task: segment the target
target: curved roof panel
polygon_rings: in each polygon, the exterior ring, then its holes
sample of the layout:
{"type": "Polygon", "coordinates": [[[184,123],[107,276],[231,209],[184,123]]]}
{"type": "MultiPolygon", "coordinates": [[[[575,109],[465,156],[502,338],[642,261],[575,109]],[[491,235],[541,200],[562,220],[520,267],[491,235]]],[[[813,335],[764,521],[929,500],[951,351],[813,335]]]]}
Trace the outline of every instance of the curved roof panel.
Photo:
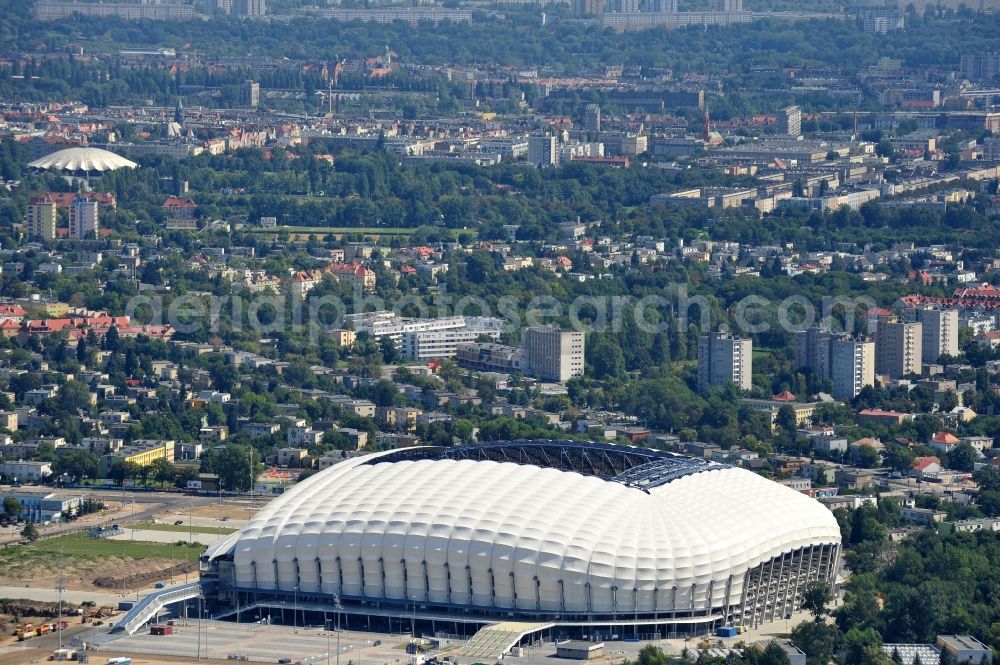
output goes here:
{"type": "Polygon", "coordinates": [[[57,151],[29,163],[28,167],[50,170],[103,172],[116,170],[122,168],[133,168],[138,167],[136,163],[109,151],[91,147],[75,147],[57,151]]]}

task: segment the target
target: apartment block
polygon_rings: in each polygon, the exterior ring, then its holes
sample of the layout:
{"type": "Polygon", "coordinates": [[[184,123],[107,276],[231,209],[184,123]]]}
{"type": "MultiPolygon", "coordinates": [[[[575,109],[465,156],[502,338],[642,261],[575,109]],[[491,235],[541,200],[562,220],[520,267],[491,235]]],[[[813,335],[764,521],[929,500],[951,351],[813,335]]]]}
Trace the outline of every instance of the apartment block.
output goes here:
{"type": "Polygon", "coordinates": [[[28,205],[26,223],[26,232],[29,239],[54,240],[56,236],[57,212],[56,203],[35,197],[31,199],[28,205]]]}
{"type": "Polygon", "coordinates": [[[876,372],[881,375],[887,375],[892,379],[900,378],[908,374],[919,374],[921,370],[922,355],[922,324],[917,322],[884,321],[878,324],[876,340],[876,372]]]}
{"type": "Polygon", "coordinates": [[[436,358],[451,358],[455,356],[458,345],[478,341],[481,336],[487,336],[495,341],[500,339],[500,330],[481,330],[474,328],[461,328],[452,330],[434,331],[418,331],[404,332],[402,339],[402,350],[405,357],[410,360],[424,360],[436,358]]]}
{"type": "Polygon", "coordinates": [[[261,17],[267,15],[267,4],[266,0],[232,0],[231,5],[231,14],[242,17],[261,17]]]}
{"type": "Polygon", "coordinates": [[[98,202],[80,198],[76,198],[69,207],[69,235],[70,239],[82,240],[97,234],[99,226],[98,209],[98,202]]]}
{"type": "Polygon", "coordinates": [[[802,115],[800,107],[793,105],[780,109],[777,114],[777,121],[776,126],[778,134],[793,136],[797,136],[801,135],[801,119],[802,115]]]}
{"type": "Polygon", "coordinates": [[[558,164],[558,155],[556,138],[553,136],[530,136],[528,139],[528,162],[540,167],[549,166],[553,166],[558,164]]]}
{"type": "Polygon", "coordinates": [[[1000,74],[1000,53],[978,53],[974,54],[962,54],[960,62],[960,72],[963,78],[973,81],[990,81],[998,74],[1000,74]]]}
{"type": "Polygon", "coordinates": [[[922,353],[921,358],[923,363],[937,363],[941,355],[957,356],[959,352],[958,340],[959,320],[958,311],[953,309],[943,309],[931,306],[908,309],[904,313],[907,321],[917,322],[922,325],[922,353]]]}
{"type": "Polygon", "coordinates": [[[709,387],[734,382],[740,389],[749,390],[752,386],[752,340],[745,338],[738,338],[723,332],[714,332],[698,338],[698,349],[697,372],[699,392],[705,392],[709,387]]]}
{"type": "Polygon", "coordinates": [[[119,2],[103,3],[46,1],[35,4],[35,15],[37,19],[51,21],[69,19],[76,15],[105,18],[116,17],[131,21],[149,20],[187,21],[195,18],[195,8],[192,4],[119,2]]]}
{"type": "Polygon", "coordinates": [[[584,369],[584,333],[577,331],[563,331],[551,326],[526,327],[522,333],[522,343],[526,368],[527,372],[543,380],[564,382],[576,376],[582,376],[584,369]]]}
{"type": "Polygon", "coordinates": [[[796,333],[796,367],[809,369],[819,375],[830,379],[833,383],[833,394],[836,399],[851,400],[867,385],[874,385],[875,367],[875,343],[868,340],[856,340],[846,333],[836,333],[816,327],[796,333]]]}
{"type": "Polygon", "coordinates": [[[830,341],[830,377],[833,383],[833,396],[838,399],[850,400],[857,396],[865,386],[873,386],[875,381],[875,343],[869,340],[858,341],[847,338],[835,338],[830,341]]]}

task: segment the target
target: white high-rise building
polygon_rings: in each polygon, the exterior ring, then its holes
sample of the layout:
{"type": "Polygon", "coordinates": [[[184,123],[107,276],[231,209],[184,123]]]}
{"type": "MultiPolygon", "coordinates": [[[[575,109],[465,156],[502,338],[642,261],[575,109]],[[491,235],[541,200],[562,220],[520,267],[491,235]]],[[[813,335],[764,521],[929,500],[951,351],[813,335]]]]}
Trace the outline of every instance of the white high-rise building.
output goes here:
{"type": "Polygon", "coordinates": [[[830,370],[829,377],[833,383],[833,396],[837,399],[850,400],[857,396],[865,386],[875,386],[875,343],[869,340],[858,341],[847,338],[834,337],[829,341],[830,355],[830,370]]]}
{"type": "Polygon", "coordinates": [[[576,376],[581,376],[584,371],[584,333],[577,331],[564,331],[552,326],[526,327],[522,332],[522,342],[526,372],[543,380],[564,382],[576,376]]]}
{"type": "Polygon", "coordinates": [[[69,238],[80,240],[90,237],[96,236],[99,228],[98,207],[98,202],[82,198],[78,198],[71,203],[69,209],[69,238]]]}
{"type": "Polygon", "coordinates": [[[941,355],[957,356],[959,352],[958,340],[959,320],[958,311],[954,309],[943,309],[932,306],[914,308],[906,311],[906,320],[918,322],[922,325],[922,362],[927,363],[937,363],[941,355]]]}
{"type": "Polygon", "coordinates": [[[734,382],[741,390],[749,390],[752,386],[752,340],[748,338],[738,338],[724,332],[713,332],[698,338],[698,349],[697,372],[699,392],[705,392],[709,387],[734,382]]]}

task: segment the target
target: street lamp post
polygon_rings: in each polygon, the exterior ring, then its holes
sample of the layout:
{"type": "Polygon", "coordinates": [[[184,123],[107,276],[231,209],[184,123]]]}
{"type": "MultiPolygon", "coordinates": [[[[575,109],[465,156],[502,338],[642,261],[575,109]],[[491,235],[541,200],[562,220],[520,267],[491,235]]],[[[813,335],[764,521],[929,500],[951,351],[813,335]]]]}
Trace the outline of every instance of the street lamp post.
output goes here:
{"type": "Polygon", "coordinates": [[[62,594],[64,586],[63,569],[63,548],[60,546],[60,574],[58,584],[59,599],[58,600],[58,622],[57,626],[58,634],[59,649],[62,649],[63,645],[62,636],[62,594]]]}
{"type": "Polygon", "coordinates": [[[297,634],[297,595],[299,588],[297,584],[296,584],[293,589],[293,632],[297,634]]]}
{"type": "Polygon", "coordinates": [[[234,630],[235,646],[237,657],[241,656],[240,655],[239,648],[239,638],[238,627],[239,623],[240,609],[239,593],[237,590],[236,595],[236,612],[234,624],[234,630]]]}
{"type": "MultiPolygon", "coordinates": [[[[340,623],[340,613],[342,610],[342,606],[339,595],[334,595],[334,606],[336,613],[337,648],[337,652],[336,665],[340,665],[340,654],[341,650],[340,643],[341,634],[340,623]]],[[[329,648],[328,650],[328,665],[329,665],[329,648]]]]}
{"type": "Polygon", "coordinates": [[[199,602],[198,607],[198,630],[197,653],[197,659],[201,661],[201,635],[202,629],[203,607],[203,596],[199,594],[198,599],[199,602]]]}

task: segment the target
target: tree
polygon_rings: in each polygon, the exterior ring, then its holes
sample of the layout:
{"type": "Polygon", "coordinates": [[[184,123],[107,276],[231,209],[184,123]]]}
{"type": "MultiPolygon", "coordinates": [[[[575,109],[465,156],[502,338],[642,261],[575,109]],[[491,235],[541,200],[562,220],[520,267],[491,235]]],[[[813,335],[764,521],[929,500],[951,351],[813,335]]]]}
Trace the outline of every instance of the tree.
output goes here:
{"type": "Polygon", "coordinates": [[[882,542],[874,541],[866,541],[849,550],[845,556],[845,562],[852,572],[856,574],[860,574],[869,573],[877,571],[883,562],[885,546],[882,542]]]}
{"type": "Polygon", "coordinates": [[[618,376],[624,372],[625,365],[624,356],[621,347],[605,334],[594,334],[592,338],[592,342],[587,348],[593,368],[594,378],[601,379],[618,376]]]}
{"type": "Polygon", "coordinates": [[[1000,491],[1000,470],[992,466],[985,466],[974,474],[973,478],[978,485],[981,491],[1000,491]]]}
{"type": "Polygon", "coordinates": [[[793,641],[806,655],[808,665],[826,665],[832,660],[834,652],[839,649],[842,636],[837,627],[824,622],[804,621],[794,628],[791,635],[793,641]]]}
{"type": "Polygon", "coordinates": [[[23,507],[20,501],[14,497],[9,496],[4,498],[3,503],[3,509],[4,513],[10,521],[17,521],[23,510],[23,507]]]}
{"type": "Polygon", "coordinates": [[[947,462],[948,467],[957,471],[970,472],[974,469],[976,462],[980,459],[978,453],[969,442],[965,441],[958,444],[952,451],[948,453],[947,462]]]}
{"type": "Polygon", "coordinates": [[[379,344],[384,364],[393,364],[399,360],[400,356],[399,351],[391,337],[387,336],[384,336],[380,338],[379,344]]]}
{"type": "Polygon", "coordinates": [[[21,537],[27,542],[32,543],[39,537],[39,531],[33,522],[28,522],[20,533],[21,537]]]}
{"type": "Polygon", "coordinates": [[[776,426],[786,433],[794,435],[797,429],[797,419],[794,411],[791,406],[785,404],[780,407],[776,416],[776,426]]]}
{"type": "Polygon", "coordinates": [[[883,452],[883,464],[894,470],[901,471],[908,471],[912,466],[916,455],[910,448],[899,445],[887,445],[883,452]]]}
{"type": "Polygon", "coordinates": [[[98,456],[90,450],[74,449],[59,454],[53,465],[53,473],[58,476],[65,474],[77,480],[87,477],[94,478],[98,476],[100,462],[98,456]]]}
{"type": "Polygon", "coordinates": [[[119,459],[113,463],[108,472],[109,477],[113,480],[120,486],[124,485],[125,479],[134,480],[140,475],[141,468],[133,462],[119,459]]]}
{"type": "Polygon", "coordinates": [[[788,655],[782,647],[774,640],[770,640],[762,653],[757,660],[757,665],[790,665],[790,661],[788,655]]]}
{"type": "Polygon", "coordinates": [[[983,490],[978,494],[977,504],[985,515],[992,517],[1000,516],[1000,491],[994,490],[983,490]]]}
{"type": "Polygon", "coordinates": [[[669,659],[660,647],[653,645],[647,645],[640,650],[636,662],[639,665],[667,665],[670,661],[669,659]]]}
{"type": "Polygon", "coordinates": [[[176,467],[164,458],[155,459],[149,466],[150,476],[158,483],[162,485],[173,482],[176,474],[176,467]]]}
{"type": "Polygon", "coordinates": [[[815,621],[819,622],[827,612],[827,605],[832,599],[832,595],[830,587],[828,583],[821,581],[814,581],[806,585],[802,592],[802,608],[810,612],[813,616],[815,621]]]}
{"type": "Polygon", "coordinates": [[[878,665],[887,660],[881,650],[882,644],[882,639],[879,633],[873,628],[863,629],[853,628],[847,632],[844,638],[844,645],[847,652],[845,662],[849,665],[878,665]]]}
{"type": "Polygon", "coordinates": [[[869,469],[876,468],[880,465],[881,461],[878,451],[873,447],[869,445],[861,445],[856,448],[856,463],[859,467],[869,469]]]}
{"type": "Polygon", "coordinates": [[[832,512],[839,525],[842,538],[842,542],[847,543],[852,542],[852,517],[850,512],[845,508],[837,508],[832,512]]]}
{"type": "Polygon", "coordinates": [[[263,469],[261,462],[261,455],[250,445],[228,445],[203,457],[203,467],[206,472],[218,474],[221,488],[232,491],[248,491],[263,469]]]}

